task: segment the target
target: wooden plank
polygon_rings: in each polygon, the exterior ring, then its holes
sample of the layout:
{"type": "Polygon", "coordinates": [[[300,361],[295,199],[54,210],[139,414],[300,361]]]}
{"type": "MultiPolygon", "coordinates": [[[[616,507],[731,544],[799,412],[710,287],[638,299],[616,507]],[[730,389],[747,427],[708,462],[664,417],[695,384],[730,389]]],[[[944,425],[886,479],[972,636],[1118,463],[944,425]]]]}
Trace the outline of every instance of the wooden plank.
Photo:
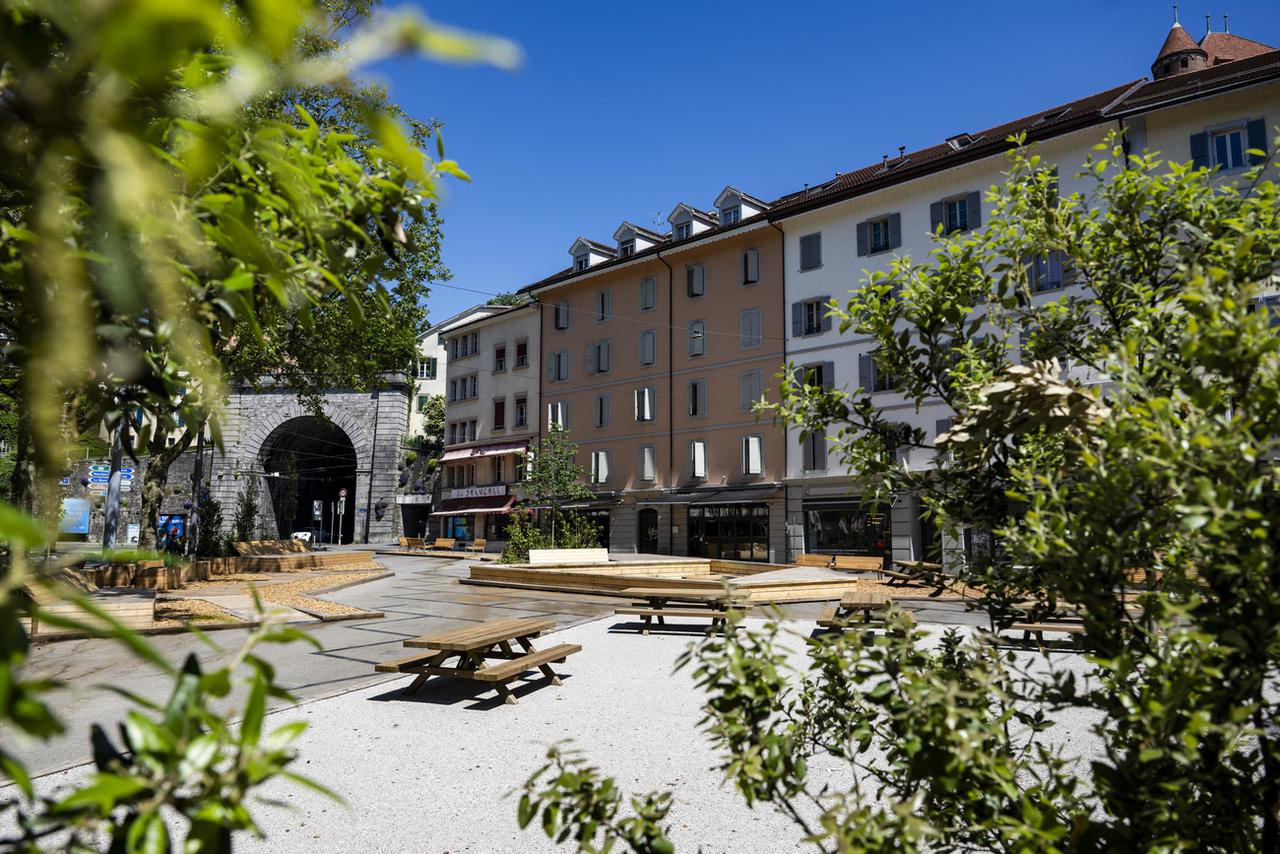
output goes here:
{"type": "Polygon", "coordinates": [[[838,555],[834,557],[833,568],[837,570],[879,572],[883,570],[884,562],[882,558],[870,556],[860,556],[838,555]]]}
{"type": "Polygon", "coordinates": [[[623,595],[639,599],[665,599],[675,601],[681,601],[716,602],[738,596],[746,597],[744,593],[726,593],[723,589],[713,590],[692,590],[676,588],[650,587],[630,587],[622,590],[623,595]]]}
{"type": "Polygon", "coordinates": [[[511,660],[497,664],[485,666],[474,672],[472,678],[479,681],[504,682],[527,670],[554,662],[562,661],[569,655],[581,651],[581,644],[560,644],[540,651],[535,651],[511,660]]]}
{"type": "Polygon", "coordinates": [[[531,549],[529,555],[529,563],[534,566],[553,565],[609,564],[608,550],[603,548],[587,548],[585,549],[531,549]]]}
{"type": "Polygon", "coordinates": [[[1009,631],[1021,631],[1031,633],[1038,633],[1047,631],[1054,632],[1061,632],[1069,634],[1083,634],[1085,630],[1083,623],[1078,622],[1056,621],[1037,623],[1015,623],[1009,626],[1009,631]]]}
{"type": "Polygon", "coordinates": [[[453,651],[470,651],[519,637],[537,634],[555,627],[555,621],[537,618],[517,618],[487,622],[464,629],[433,633],[404,641],[404,646],[411,648],[430,648],[453,651]]]}
{"type": "Polygon", "coordinates": [[[855,590],[845,591],[841,598],[840,602],[841,608],[856,609],[872,608],[877,609],[887,609],[892,600],[887,594],[855,590]]]}
{"type": "Polygon", "coordinates": [[[404,672],[414,672],[409,668],[415,668],[427,665],[441,653],[437,650],[427,650],[410,656],[377,663],[374,667],[375,672],[389,673],[404,672]]]}
{"type": "Polygon", "coordinates": [[[666,608],[662,609],[639,607],[615,608],[615,615],[666,616],[695,617],[709,617],[720,619],[728,616],[728,611],[709,609],[672,609],[666,608]]]}

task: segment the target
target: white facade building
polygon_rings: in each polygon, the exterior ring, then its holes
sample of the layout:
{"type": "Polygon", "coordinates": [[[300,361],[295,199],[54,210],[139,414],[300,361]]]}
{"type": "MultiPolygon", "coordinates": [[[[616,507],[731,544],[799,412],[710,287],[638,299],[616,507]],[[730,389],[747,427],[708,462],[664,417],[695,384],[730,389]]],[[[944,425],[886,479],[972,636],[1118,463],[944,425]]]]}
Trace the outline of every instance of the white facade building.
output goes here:
{"type": "MultiPolygon", "coordinates": [[[[980,133],[955,135],[944,144],[890,158],[772,203],[771,218],[783,230],[788,361],[813,370],[815,381],[847,390],[871,389],[887,420],[921,429],[931,438],[947,428],[952,412],[940,402],[918,406],[898,393],[874,370],[872,339],[841,331],[819,306],[833,298],[841,304],[876,271],[887,271],[896,257],[927,261],[938,225],[951,232],[981,228],[988,212],[985,191],[1004,180],[1008,136],[1023,131],[1048,163],[1058,165],[1061,193],[1090,192],[1091,182],[1075,175],[1109,131],[1124,131],[1134,154],[1149,149],[1174,162],[1192,161],[1221,168],[1227,181],[1248,167],[1247,148],[1270,150],[1280,119],[1280,51],[1263,51],[1200,71],[1135,82],[980,133]]],[[[860,507],[838,458],[820,438],[803,445],[793,428],[787,442],[787,522],[790,553],[864,551],[888,553],[893,559],[937,559],[938,539],[924,522],[913,496],[897,496],[892,505],[869,513],[860,507]]],[[[1051,263],[1039,301],[1055,301],[1076,287],[1051,263]]],[[[898,461],[915,469],[932,465],[932,451],[903,449],[898,461]]],[[[1258,43],[1238,38],[1244,50],[1258,43]]]]}
{"type": "Polygon", "coordinates": [[[441,536],[465,540],[488,539],[490,550],[500,550],[505,534],[507,517],[518,496],[514,486],[519,482],[519,456],[539,431],[540,306],[532,301],[448,326],[443,335],[447,351],[445,451],[441,463],[442,503],[432,514],[441,520],[441,536]]]}
{"type": "Polygon", "coordinates": [[[470,307],[428,328],[420,337],[418,343],[418,359],[413,368],[414,381],[413,398],[410,402],[409,412],[408,435],[413,438],[422,435],[425,429],[425,412],[429,398],[433,396],[443,396],[446,390],[447,354],[444,342],[446,330],[461,324],[502,311],[503,307],[483,304],[470,307]]]}

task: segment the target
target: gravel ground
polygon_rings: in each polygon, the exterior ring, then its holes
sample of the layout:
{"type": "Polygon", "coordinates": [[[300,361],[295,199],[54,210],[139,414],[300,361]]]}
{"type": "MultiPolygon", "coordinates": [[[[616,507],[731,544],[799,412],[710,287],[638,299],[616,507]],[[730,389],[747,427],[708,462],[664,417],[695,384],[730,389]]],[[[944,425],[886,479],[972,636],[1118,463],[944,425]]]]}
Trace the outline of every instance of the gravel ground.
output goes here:
{"type": "Polygon", "coordinates": [[[158,628],[165,628],[181,626],[193,623],[201,624],[208,623],[242,623],[243,621],[211,602],[199,599],[157,599],[153,627],[158,628]]]}
{"type": "MultiPolygon", "coordinates": [[[[701,633],[637,635],[634,625],[609,617],[546,635],[541,644],[580,642],[584,650],[557,667],[565,682],[558,689],[539,679],[513,684],[520,703],[509,707],[496,701],[492,690],[467,682],[434,678],[413,695],[402,695],[408,676],[269,715],[265,731],[299,719],[310,725],[298,743],[301,757],[293,769],[336,790],[346,802],[340,805],[292,784],[271,785],[259,794],[285,806],[256,805],[252,808],[266,838],[237,837],[237,852],[447,852],[571,852],[574,846],[556,847],[535,827],[522,832],[515,823],[516,790],[543,761],[548,745],[568,739],[625,792],[672,789],[676,799],[668,818],[677,850],[744,854],[809,851],[793,823],[766,806],[749,809],[716,769],[718,758],[699,726],[703,699],[686,671],[672,673],[676,657],[701,633]]],[[[1097,755],[1087,719],[1063,716],[1054,739],[1076,756],[1097,755]]],[[[818,756],[808,766],[814,786],[848,787],[849,771],[843,764],[818,756]]],[[[84,768],[40,779],[44,791],[87,773],[84,768]]],[[[1054,656],[1055,666],[1080,668],[1080,656],[1054,656]]],[[[808,633],[812,622],[789,623],[793,632],[808,633]]],[[[793,663],[803,667],[803,653],[796,653],[793,663]]]]}
{"type": "Polygon", "coordinates": [[[316,598],[307,595],[385,575],[386,569],[312,573],[292,580],[280,580],[282,576],[295,575],[299,573],[241,573],[186,585],[181,589],[187,593],[226,594],[248,594],[249,583],[253,583],[259,595],[264,601],[292,607],[299,606],[330,616],[366,613],[362,609],[316,598]]]}

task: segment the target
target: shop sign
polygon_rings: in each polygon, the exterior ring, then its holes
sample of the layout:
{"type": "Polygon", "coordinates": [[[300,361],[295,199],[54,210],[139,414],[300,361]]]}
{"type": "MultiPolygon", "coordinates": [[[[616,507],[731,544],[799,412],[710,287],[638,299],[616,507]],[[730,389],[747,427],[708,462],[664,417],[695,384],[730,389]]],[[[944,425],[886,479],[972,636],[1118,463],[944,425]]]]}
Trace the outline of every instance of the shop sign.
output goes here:
{"type": "Polygon", "coordinates": [[[507,495],[507,484],[490,484],[492,485],[475,486],[460,488],[448,489],[444,490],[444,498],[452,500],[457,499],[465,499],[485,497],[503,496],[507,495]]]}

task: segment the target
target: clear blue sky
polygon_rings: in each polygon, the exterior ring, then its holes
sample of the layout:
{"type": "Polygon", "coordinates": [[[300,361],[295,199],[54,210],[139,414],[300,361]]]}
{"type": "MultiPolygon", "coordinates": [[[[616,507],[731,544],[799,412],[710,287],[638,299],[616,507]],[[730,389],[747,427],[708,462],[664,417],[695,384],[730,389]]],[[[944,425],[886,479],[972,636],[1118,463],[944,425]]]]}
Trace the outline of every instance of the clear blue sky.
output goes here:
{"type": "MultiPolygon", "coordinates": [[[[527,53],[523,69],[510,73],[486,68],[448,67],[416,60],[389,62],[375,69],[400,104],[413,115],[443,119],[447,152],[473,176],[474,184],[450,181],[443,207],[446,263],[454,273],[453,285],[490,293],[512,290],[568,266],[568,248],[579,234],[607,242],[623,219],[647,226],[682,200],[706,208],[727,183],[766,200],[876,160],[905,144],[909,151],[1146,76],[1172,21],[1171,4],[1154,0],[881,4],[776,2],[653,4],[451,0],[419,4],[434,21],[513,38],[527,53]]],[[[1229,7],[1213,7],[1215,31],[1228,11],[1231,32],[1280,47],[1280,6],[1273,0],[1232,0],[1229,7]]],[[[484,297],[443,285],[431,294],[431,317],[438,320],[484,297]]],[[[1204,34],[1204,8],[1181,4],[1182,23],[1196,40],[1204,34]]]]}

